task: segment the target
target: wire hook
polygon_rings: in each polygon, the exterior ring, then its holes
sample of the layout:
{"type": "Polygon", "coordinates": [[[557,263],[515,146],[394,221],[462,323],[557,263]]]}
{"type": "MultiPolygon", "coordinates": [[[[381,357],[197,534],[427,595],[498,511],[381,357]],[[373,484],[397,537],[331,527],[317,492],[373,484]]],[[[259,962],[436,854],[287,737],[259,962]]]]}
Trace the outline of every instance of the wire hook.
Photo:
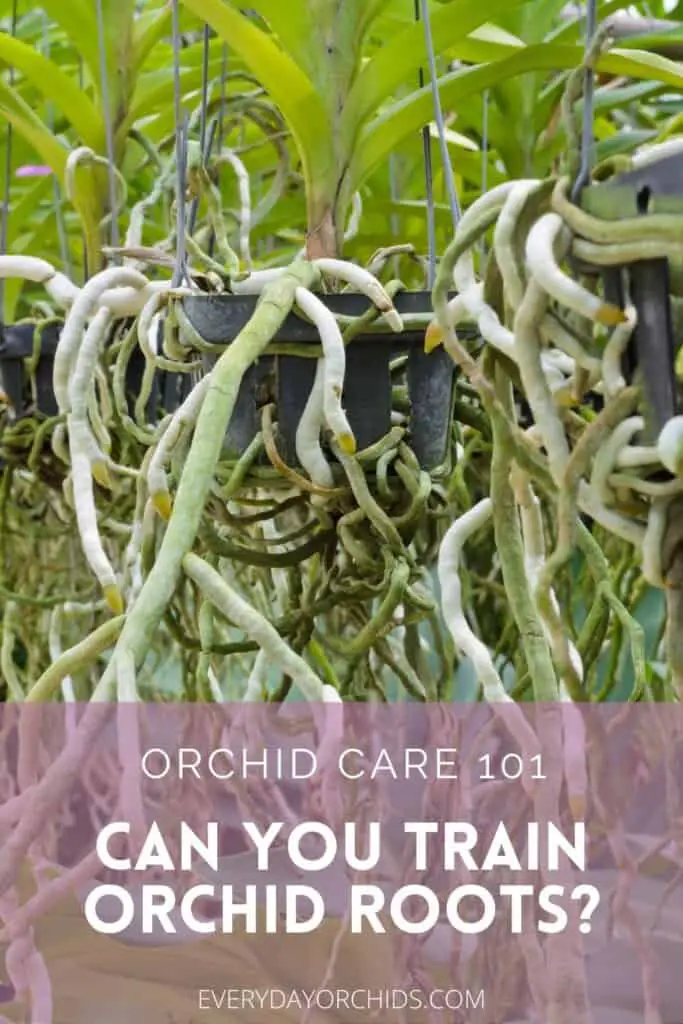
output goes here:
{"type": "MultiPolygon", "coordinates": [[[[428,258],[428,285],[430,289],[433,287],[436,276],[436,234],[432,154],[429,126],[425,125],[422,130],[424,169],[425,169],[427,222],[428,258]]],[[[420,0],[414,0],[414,15],[416,23],[421,20],[420,7],[420,0]]],[[[424,87],[424,72],[420,67],[418,78],[420,88],[424,87]]]]}
{"type": "Polygon", "coordinates": [[[436,67],[436,60],[432,36],[428,0],[420,0],[431,85],[434,113],[439,139],[441,156],[454,232],[456,231],[461,217],[461,212],[447,144],[445,123],[441,104],[436,67]]]}
{"type": "MultiPolygon", "coordinates": [[[[209,91],[210,28],[205,24],[203,34],[202,84],[201,91],[200,124],[200,148],[203,164],[208,164],[211,146],[213,139],[213,132],[207,146],[207,122],[209,91]]],[[[187,228],[188,234],[192,235],[194,231],[199,204],[198,198],[194,197],[190,205],[190,209],[187,228]]]]}
{"type": "Polygon", "coordinates": [[[179,8],[178,0],[172,0],[173,79],[174,85],[174,111],[176,138],[176,263],[171,286],[176,287],[183,283],[186,276],[186,251],[185,242],[186,220],[186,180],[185,175],[187,155],[187,140],[189,128],[189,117],[183,110],[181,104],[179,8]]]}
{"type": "Polygon", "coordinates": [[[580,156],[580,166],[571,191],[572,202],[577,203],[582,190],[589,184],[592,164],[594,138],[593,134],[594,114],[594,96],[595,74],[591,57],[593,44],[597,29],[597,0],[586,0],[585,31],[585,62],[584,93],[580,156]]]}
{"type": "MultiPolygon", "coordinates": [[[[100,91],[103,109],[106,136],[108,184],[111,214],[110,235],[112,248],[119,248],[118,208],[116,182],[114,170],[114,140],[108,83],[108,66],[102,0],[97,0],[96,7],[100,77],[100,91]]],[[[120,263],[119,255],[115,255],[112,261],[116,264],[120,263]]]]}
{"type": "MultiPolygon", "coordinates": [[[[2,217],[0,221],[0,253],[5,254],[7,250],[9,223],[13,138],[13,128],[12,123],[8,118],[6,125],[5,176],[2,210],[2,217]]],[[[18,15],[18,5],[17,0],[13,0],[11,16],[11,35],[14,39],[16,34],[18,15]]],[[[0,283],[0,324],[4,319],[4,309],[5,283],[3,279],[0,283]]],[[[10,84],[14,83],[14,69],[10,64],[9,75],[10,84]]]]}

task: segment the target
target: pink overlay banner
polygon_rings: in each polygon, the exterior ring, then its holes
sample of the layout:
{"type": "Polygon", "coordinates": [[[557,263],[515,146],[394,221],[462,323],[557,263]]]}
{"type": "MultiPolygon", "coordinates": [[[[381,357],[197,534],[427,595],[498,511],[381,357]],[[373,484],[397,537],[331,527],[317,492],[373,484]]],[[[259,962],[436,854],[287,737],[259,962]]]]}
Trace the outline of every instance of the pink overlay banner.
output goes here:
{"type": "Polygon", "coordinates": [[[683,802],[683,708],[665,705],[208,705],[5,705],[0,712],[0,927],[0,1020],[38,1024],[195,1024],[202,1021],[446,1021],[465,1024],[683,1023],[683,802]]]}

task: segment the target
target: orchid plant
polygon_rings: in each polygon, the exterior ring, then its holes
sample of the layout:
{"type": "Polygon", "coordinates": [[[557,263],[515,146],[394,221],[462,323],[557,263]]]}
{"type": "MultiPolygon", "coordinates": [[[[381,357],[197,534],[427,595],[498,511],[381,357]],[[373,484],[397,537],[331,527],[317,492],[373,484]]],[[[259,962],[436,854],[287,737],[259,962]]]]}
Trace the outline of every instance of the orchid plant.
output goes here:
{"type": "MultiPolygon", "coordinates": [[[[643,444],[639,382],[624,379],[621,362],[638,316],[630,302],[614,305],[591,277],[576,280],[575,260],[600,267],[667,252],[680,238],[680,220],[603,223],[575,206],[570,193],[584,57],[580,17],[562,18],[557,0],[445,0],[414,8],[396,0],[256,0],[247,12],[228,0],[133,3],[45,3],[57,40],[49,57],[31,45],[31,16],[0,37],[0,57],[15,70],[0,87],[0,109],[21,141],[13,155],[22,168],[48,167],[71,205],[67,226],[71,256],[85,239],[84,281],[14,228],[0,263],[0,278],[32,283],[24,311],[42,288],[50,317],[63,321],[54,358],[55,417],[5,418],[1,507],[3,544],[1,673],[12,701],[88,703],[63,760],[35,786],[41,800],[59,801],[105,726],[105,705],[179,696],[189,702],[274,702],[298,695],[312,705],[463,698],[462,666],[472,669],[476,695],[491,704],[520,749],[532,756],[538,738],[521,705],[526,699],[566,709],[565,732],[549,730],[575,817],[582,816],[591,771],[580,704],[617,693],[625,657],[632,673],[631,699],[679,699],[683,685],[677,533],[682,452],[680,419],[672,420],[652,444],[643,444]],[[391,430],[374,444],[360,449],[345,404],[347,346],[379,325],[380,333],[422,329],[428,360],[440,345],[459,371],[447,466],[425,469],[411,446],[410,363],[404,354],[391,361],[391,430]],[[273,359],[314,359],[313,382],[296,417],[296,460],[283,455],[273,359]],[[226,345],[201,337],[187,312],[189,299],[211,305],[257,297],[246,323],[226,345]],[[428,253],[419,131],[430,126],[453,163],[459,202],[451,220],[449,159],[431,177],[435,232],[428,253]],[[421,283],[435,244],[441,254],[431,310],[408,323],[396,310],[398,293],[421,283]],[[225,440],[257,368],[257,432],[237,455],[225,440]],[[644,593],[667,591],[668,634],[647,647],[637,608],[644,593]],[[168,410],[151,401],[161,372],[186,380],[185,397],[168,410]],[[313,327],[318,341],[305,350],[282,337],[292,312],[313,327]],[[366,312],[345,320],[327,299],[343,289],[365,296],[366,312]],[[38,94],[60,111],[54,132],[32,102],[38,94]],[[130,396],[129,374],[135,355],[143,366],[138,391],[130,396]],[[398,276],[407,256],[410,279],[398,276]]],[[[631,167],[680,145],[669,95],[683,86],[680,65],[647,49],[640,45],[596,47],[588,61],[598,76],[596,129],[603,151],[631,167]]],[[[40,816],[28,809],[0,862],[0,877],[9,880],[41,829],[40,816]]],[[[119,735],[116,799],[139,815],[140,800],[123,768],[140,757],[139,735],[119,735]]],[[[548,951],[560,979],[581,986],[581,960],[559,940],[548,951]]],[[[549,1021],[565,1024],[559,991],[551,986],[549,1021]]],[[[22,212],[45,183],[42,176],[21,194],[22,212]]],[[[47,1005],[37,972],[32,1006],[47,1005]]],[[[610,0],[599,6],[606,16],[628,5],[610,0]]],[[[36,374],[40,330],[26,372],[36,374]]],[[[338,736],[321,730],[320,748],[338,736]]],[[[30,919],[15,940],[28,941],[30,919]]]]}

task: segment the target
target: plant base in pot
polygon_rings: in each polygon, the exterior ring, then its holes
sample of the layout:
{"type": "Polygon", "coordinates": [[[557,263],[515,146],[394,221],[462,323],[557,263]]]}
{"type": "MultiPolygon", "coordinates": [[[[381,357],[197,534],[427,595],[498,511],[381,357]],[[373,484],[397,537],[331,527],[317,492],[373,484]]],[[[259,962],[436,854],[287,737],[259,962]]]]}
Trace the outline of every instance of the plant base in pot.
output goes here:
{"type": "MultiPolygon", "coordinates": [[[[405,377],[410,408],[409,417],[410,444],[423,469],[434,470],[443,465],[448,457],[455,375],[452,359],[441,349],[428,355],[423,352],[425,328],[408,326],[402,333],[394,333],[380,318],[371,328],[362,330],[346,348],[346,371],[343,403],[359,449],[366,448],[383,438],[392,427],[392,385],[391,362],[399,356],[406,356],[405,377]]],[[[276,402],[282,455],[290,462],[295,461],[295,433],[314,383],[316,360],[293,354],[266,355],[246,373],[228,433],[227,446],[241,455],[260,429],[260,409],[266,393],[276,402]]],[[[221,294],[194,296],[183,300],[183,310],[191,325],[204,341],[213,345],[229,345],[252,318],[259,296],[221,294]]],[[[290,312],[276,338],[279,344],[320,345],[317,328],[296,314],[290,312]]],[[[324,296],[325,303],[334,314],[349,319],[360,317],[372,307],[364,295],[343,293],[324,296]]],[[[395,308],[402,317],[428,316],[432,311],[431,292],[400,292],[394,299],[395,308]]],[[[216,359],[207,357],[209,366],[216,359]]]]}

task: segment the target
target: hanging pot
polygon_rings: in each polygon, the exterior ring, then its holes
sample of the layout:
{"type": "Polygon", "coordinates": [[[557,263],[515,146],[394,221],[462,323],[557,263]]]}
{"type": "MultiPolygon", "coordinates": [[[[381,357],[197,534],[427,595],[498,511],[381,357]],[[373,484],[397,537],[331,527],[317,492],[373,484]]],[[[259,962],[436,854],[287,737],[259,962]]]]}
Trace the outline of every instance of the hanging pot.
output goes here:
{"type": "MultiPolygon", "coordinates": [[[[423,352],[425,328],[408,328],[401,333],[394,332],[380,319],[374,331],[358,334],[346,348],[346,372],[343,404],[360,450],[384,438],[391,428],[392,396],[390,361],[399,355],[408,354],[406,375],[410,405],[410,444],[424,470],[441,466],[447,458],[453,406],[454,363],[442,347],[428,355],[423,352]]],[[[312,358],[280,354],[261,358],[244,377],[225,443],[238,454],[245,450],[260,428],[260,407],[268,400],[276,401],[281,452],[288,462],[295,462],[295,432],[313,386],[317,361],[312,358]]],[[[210,345],[229,345],[253,317],[259,296],[220,294],[187,297],[183,301],[183,310],[194,330],[210,345]]],[[[314,326],[293,312],[288,315],[276,337],[279,343],[320,345],[319,333],[314,326]]],[[[351,318],[362,316],[372,305],[363,294],[341,293],[321,297],[332,313],[351,318]]],[[[431,292],[400,292],[393,301],[402,316],[432,313],[431,292]]],[[[205,359],[208,370],[218,357],[210,356],[205,359]]]]}
{"type": "MultiPolygon", "coordinates": [[[[392,396],[390,361],[399,355],[407,355],[406,379],[410,404],[409,441],[422,467],[430,471],[442,465],[447,458],[453,403],[454,364],[441,347],[427,356],[423,351],[424,329],[410,327],[398,335],[379,320],[374,331],[358,334],[347,348],[347,365],[343,402],[360,450],[382,439],[391,428],[392,396]]],[[[227,446],[237,454],[244,452],[260,428],[260,409],[268,400],[276,401],[282,454],[290,464],[296,461],[295,434],[315,378],[315,359],[290,355],[263,356],[244,377],[228,433],[227,446]]],[[[224,294],[191,296],[183,300],[184,311],[194,329],[208,343],[229,346],[252,317],[259,297],[224,294]]],[[[0,383],[17,419],[32,411],[25,361],[33,355],[36,323],[28,321],[3,327],[0,337],[0,383]]],[[[63,323],[53,321],[42,328],[40,353],[35,370],[37,411],[48,418],[58,413],[52,382],[55,353],[63,323]]],[[[192,386],[188,374],[157,373],[149,404],[150,418],[176,410],[192,386]]],[[[278,334],[278,342],[317,345],[321,342],[316,327],[294,313],[289,314],[278,334]]],[[[371,307],[364,295],[345,293],[323,297],[330,311],[349,318],[359,317],[371,307]]],[[[430,314],[432,307],[431,292],[399,292],[394,301],[400,315],[430,314]]],[[[136,347],[126,371],[126,386],[131,414],[142,380],[145,359],[136,347]]],[[[216,357],[205,357],[207,371],[216,357]]]]}
{"type": "MultiPolygon", "coordinates": [[[[152,386],[146,409],[147,420],[151,423],[159,422],[166,413],[172,413],[180,406],[191,390],[192,383],[190,374],[173,373],[165,370],[157,370],[153,376],[152,386]]],[[[133,416],[135,401],[141,390],[145,369],[145,357],[137,345],[131,354],[126,370],[126,391],[129,413],[133,416]]],[[[158,336],[157,340],[160,350],[163,339],[163,325],[160,321],[158,328],[158,336]]],[[[135,320],[129,320],[122,324],[124,330],[133,326],[135,320]]]]}
{"type": "MultiPolygon", "coordinates": [[[[34,341],[37,322],[25,321],[0,328],[0,386],[6,395],[16,420],[35,411],[47,417],[58,415],[58,409],[53,386],[54,357],[64,322],[54,321],[43,326],[40,341],[40,352],[35,371],[37,409],[32,409],[25,362],[34,354],[34,341]]],[[[154,420],[161,409],[168,413],[174,411],[186,396],[190,386],[188,375],[159,372],[155,376],[148,407],[150,419],[154,420]]],[[[127,366],[126,384],[129,412],[133,413],[135,398],[140,392],[145,365],[143,353],[136,347],[127,366]]],[[[122,321],[121,326],[130,326],[130,322],[122,321]]]]}
{"type": "MultiPolygon", "coordinates": [[[[30,397],[27,393],[28,378],[25,369],[25,360],[33,356],[36,323],[28,321],[2,326],[0,336],[0,385],[5,393],[16,418],[20,418],[28,412],[30,397]]],[[[51,322],[44,326],[41,333],[40,352],[35,370],[37,411],[49,417],[56,415],[58,411],[52,383],[54,358],[63,323],[51,322]]]]}
{"type": "MultiPolygon", "coordinates": [[[[643,382],[645,427],[641,443],[653,444],[667,422],[681,412],[681,397],[675,371],[675,360],[682,341],[675,329],[671,296],[671,269],[668,257],[625,261],[622,266],[607,266],[589,269],[602,277],[606,298],[623,309],[627,294],[637,313],[636,324],[624,357],[624,372],[628,381],[639,371],[643,382]]],[[[584,211],[608,223],[618,224],[621,220],[641,218],[645,235],[651,215],[680,214],[683,210],[683,154],[676,152],[584,188],[578,203],[584,211]]]]}

